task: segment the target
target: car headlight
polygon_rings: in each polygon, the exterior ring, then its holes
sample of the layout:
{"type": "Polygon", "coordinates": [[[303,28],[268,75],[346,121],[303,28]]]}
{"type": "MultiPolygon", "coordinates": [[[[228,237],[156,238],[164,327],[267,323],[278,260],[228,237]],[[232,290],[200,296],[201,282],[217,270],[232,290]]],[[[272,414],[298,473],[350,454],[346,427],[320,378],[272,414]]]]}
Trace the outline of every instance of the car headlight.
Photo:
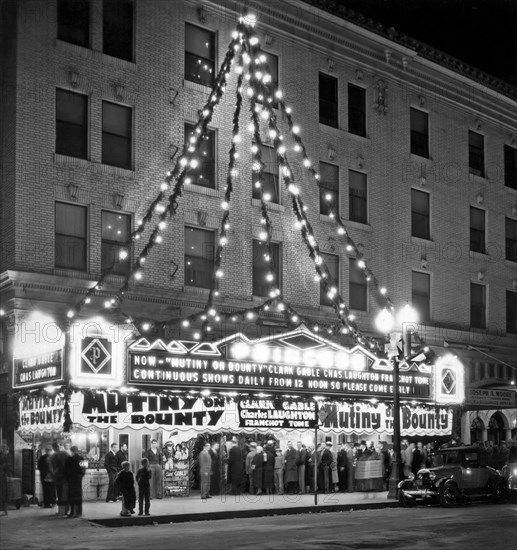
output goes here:
{"type": "Polygon", "coordinates": [[[517,469],[516,467],[513,471],[513,475],[516,476],[517,476],[517,469]]]}
{"type": "Polygon", "coordinates": [[[432,482],[433,481],[435,480],[437,476],[436,477],[436,473],[431,471],[430,473],[429,471],[429,478],[432,482]]]}
{"type": "Polygon", "coordinates": [[[414,474],[412,473],[411,472],[408,476],[408,479],[411,481],[413,481],[415,478],[414,474]]]}

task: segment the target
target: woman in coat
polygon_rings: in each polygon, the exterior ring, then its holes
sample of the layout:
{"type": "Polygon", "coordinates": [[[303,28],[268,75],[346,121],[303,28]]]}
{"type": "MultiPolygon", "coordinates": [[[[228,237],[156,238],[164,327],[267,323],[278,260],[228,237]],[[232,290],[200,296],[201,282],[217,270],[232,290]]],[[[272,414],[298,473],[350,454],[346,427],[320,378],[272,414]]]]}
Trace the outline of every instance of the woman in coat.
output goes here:
{"type": "Polygon", "coordinates": [[[81,465],[81,457],[76,446],[72,446],[70,450],[72,454],[66,460],[64,468],[64,476],[68,484],[68,500],[70,507],[69,517],[76,518],[81,517],[82,513],[82,503],[83,499],[82,490],[82,483],[85,470],[81,465]]]}
{"type": "Polygon", "coordinates": [[[251,463],[251,468],[253,480],[253,485],[257,490],[256,494],[261,496],[264,485],[264,452],[262,447],[258,445],[256,454],[253,457],[251,463]]]}

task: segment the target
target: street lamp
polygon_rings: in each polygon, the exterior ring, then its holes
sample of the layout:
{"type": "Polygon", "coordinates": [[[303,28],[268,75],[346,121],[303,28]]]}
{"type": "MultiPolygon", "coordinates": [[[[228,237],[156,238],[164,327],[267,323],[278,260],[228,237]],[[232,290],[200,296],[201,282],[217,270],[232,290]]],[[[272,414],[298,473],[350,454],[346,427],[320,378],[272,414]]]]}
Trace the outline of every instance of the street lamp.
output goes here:
{"type": "MultiPolygon", "coordinates": [[[[397,498],[398,484],[401,478],[401,474],[400,470],[401,464],[400,409],[399,378],[399,363],[398,352],[395,345],[395,349],[390,347],[388,352],[393,366],[393,448],[394,452],[391,473],[389,483],[389,487],[388,498],[397,498]]],[[[397,322],[391,312],[384,308],[378,315],[375,320],[378,330],[387,336],[392,332],[396,324],[402,328],[402,334],[403,356],[410,356],[410,327],[418,322],[418,313],[407,303],[400,311],[397,316],[397,322]],[[404,339],[404,333],[405,329],[407,333],[404,339]]]]}

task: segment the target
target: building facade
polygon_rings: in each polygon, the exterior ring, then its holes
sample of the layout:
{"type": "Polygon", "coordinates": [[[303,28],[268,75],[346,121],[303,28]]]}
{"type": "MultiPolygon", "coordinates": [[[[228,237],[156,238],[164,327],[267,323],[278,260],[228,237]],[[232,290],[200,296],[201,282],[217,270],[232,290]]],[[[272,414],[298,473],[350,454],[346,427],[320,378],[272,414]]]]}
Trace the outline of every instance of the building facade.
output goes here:
{"type": "MultiPolygon", "coordinates": [[[[4,408],[2,437],[18,448],[9,390],[29,399],[44,396],[44,388],[98,388],[108,392],[128,384],[128,346],[143,337],[149,342],[196,341],[202,323],[180,323],[205,307],[212,283],[214,262],[221,235],[221,202],[225,201],[238,75],[232,70],[203,135],[198,165],[190,169],[173,213],[145,260],[140,279],[135,279],[133,262],[139,258],[159,213],[130,246],[129,238],[141,226],[168,175],[187,151],[183,146],[197,130],[244,7],[240,2],[121,0],[47,1],[2,1],[2,148],[0,283],[4,408]],[[132,273],[120,301],[110,302],[132,273]],[[91,291],[102,276],[102,286],[91,291]]],[[[320,2],[291,1],[245,4],[257,17],[255,30],[275,88],[281,90],[320,182],[315,180],[293,148],[286,113],[275,104],[276,121],[289,149],[291,171],[307,209],[306,214],[331,277],[361,334],[381,340],[373,320],[383,306],[384,288],[395,306],[412,303],[421,316],[413,338],[429,345],[437,357],[451,357],[464,366],[467,388],[456,431],[463,441],[515,439],[516,421],[515,398],[517,321],[517,91],[441,53],[320,2]],[[337,229],[333,211],[346,229],[346,239],[337,229]]],[[[230,224],[213,307],[238,317],[213,324],[202,340],[217,343],[238,332],[252,340],[291,331],[297,321],[261,308],[271,289],[270,272],[291,312],[339,346],[351,347],[357,342],[336,329],[336,313],[315,275],[314,263],[301,236],[268,128],[258,146],[263,163],[262,184],[267,197],[272,265],[264,264],[262,203],[253,183],[252,135],[247,129],[250,119],[248,95],[244,92],[239,149],[230,208],[230,224]],[[247,310],[259,311],[251,320],[247,310]]],[[[103,451],[117,432],[102,432],[103,451]]],[[[53,438],[60,422],[49,422],[53,438]]],[[[37,415],[37,403],[24,407],[37,415]]],[[[138,454],[149,442],[132,448],[138,454]]]]}

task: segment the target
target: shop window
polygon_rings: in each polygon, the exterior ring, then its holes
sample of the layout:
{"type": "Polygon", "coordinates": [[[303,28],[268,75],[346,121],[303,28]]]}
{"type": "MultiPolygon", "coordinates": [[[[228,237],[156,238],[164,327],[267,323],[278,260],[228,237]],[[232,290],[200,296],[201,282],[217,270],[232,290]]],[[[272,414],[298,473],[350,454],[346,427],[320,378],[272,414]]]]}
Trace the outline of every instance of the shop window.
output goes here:
{"type": "MultiPolygon", "coordinates": [[[[319,253],[326,266],[329,272],[329,278],[328,282],[330,286],[335,286],[339,292],[340,288],[339,273],[339,256],[337,255],[326,253],[319,253]]],[[[334,302],[328,295],[323,284],[324,283],[320,283],[320,305],[327,306],[332,306],[334,302]]]]}
{"type": "Polygon", "coordinates": [[[132,167],[132,109],[124,106],[106,101],[102,101],[102,163],[130,170],[132,167]]]}
{"type": "Polygon", "coordinates": [[[66,203],[56,202],[55,209],[55,267],[75,270],[86,271],[86,260],[87,220],[87,211],[86,207],[66,203]]]}
{"type": "MultiPolygon", "coordinates": [[[[261,159],[263,164],[263,171],[261,177],[262,187],[264,195],[264,199],[273,203],[279,203],[279,171],[278,162],[275,150],[271,147],[260,145],[259,147],[261,159]]],[[[253,185],[252,198],[257,199],[261,199],[260,189],[253,185]]]]}
{"type": "Polygon", "coordinates": [[[471,303],[471,315],[470,324],[472,328],[486,329],[486,289],[484,285],[480,285],[475,283],[471,283],[470,299],[471,303]]]}
{"type": "Polygon", "coordinates": [[[215,59],[215,33],[191,24],[186,23],[185,28],[185,80],[195,82],[212,88],[214,81],[215,59]]]}
{"type": "Polygon", "coordinates": [[[506,259],[510,261],[517,262],[517,220],[509,218],[505,218],[505,239],[506,259]]]}
{"type": "Polygon", "coordinates": [[[470,173],[479,176],[484,177],[484,136],[473,131],[469,131],[469,169],[470,173]]]}
{"type": "Polygon", "coordinates": [[[211,288],[214,264],[214,232],[190,227],[185,227],[185,285],[203,288],[211,288]]]}
{"type": "Polygon", "coordinates": [[[411,108],[410,111],[410,141],[411,153],[425,158],[429,158],[429,139],[428,118],[428,114],[417,109],[411,108]]]}
{"type": "Polygon", "coordinates": [[[90,46],[90,0],[58,0],[57,9],[57,39],[87,48],[90,46]]]}
{"type": "Polygon", "coordinates": [[[103,53],[121,59],[132,62],[134,49],[133,43],[134,37],[134,9],[133,0],[105,0],[103,3],[103,53]]]}
{"type": "Polygon", "coordinates": [[[470,250],[475,252],[486,253],[485,238],[485,211],[481,209],[473,207],[470,207],[470,250]]]}
{"type": "Polygon", "coordinates": [[[110,273],[117,275],[128,275],[130,267],[130,254],[124,260],[120,259],[120,252],[124,250],[128,251],[128,247],[127,243],[130,233],[131,216],[123,214],[107,211],[101,211],[101,271],[111,270],[110,273]]]}
{"type": "Polygon", "coordinates": [[[253,259],[252,263],[253,267],[252,279],[253,283],[253,295],[261,297],[269,297],[269,293],[272,288],[281,288],[280,250],[280,245],[277,243],[270,243],[269,249],[266,242],[253,240],[252,247],[253,259]],[[270,262],[266,259],[270,255],[270,262]]]}
{"type": "Polygon", "coordinates": [[[511,147],[505,144],[504,149],[504,176],[505,186],[517,190],[517,148],[511,147]]]}
{"type": "MultiPolygon", "coordinates": [[[[216,189],[216,131],[206,129],[203,135],[203,139],[198,148],[195,156],[198,161],[197,168],[188,168],[188,175],[192,184],[212,189],[216,189]]],[[[195,135],[195,130],[196,126],[191,124],[186,123],[184,127],[185,136],[185,140],[188,145],[191,136],[195,135]]]]}
{"type": "Polygon", "coordinates": [[[338,128],[338,82],[336,78],[320,73],[319,74],[319,122],[326,125],[338,128]]]}
{"type": "Polygon", "coordinates": [[[429,195],[430,194],[413,189],[411,191],[411,196],[412,218],[411,217],[412,236],[428,240],[430,239],[430,216],[429,195]]]}
{"type": "Polygon", "coordinates": [[[339,166],[323,162],[319,162],[319,167],[320,181],[319,179],[320,195],[320,214],[324,215],[328,215],[332,212],[337,216],[339,212],[339,166]]]}
{"type": "Polygon", "coordinates": [[[365,137],[366,135],[366,90],[352,84],[348,84],[348,131],[353,134],[365,137]]]}
{"type": "Polygon", "coordinates": [[[517,292],[506,290],[506,330],[508,333],[515,334],[517,333],[517,292]]]}
{"type": "Polygon", "coordinates": [[[367,175],[353,170],[349,170],[349,220],[365,224],[367,223],[367,175]]]}
{"type": "Polygon", "coordinates": [[[88,116],[87,112],[88,104],[88,100],[86,95],[72,92],[58,88],[56,91],[56,153],[73,157],[87,159],[88,116]]]}
{"type": "Polygon", "coordinates": [[[366,276],[363,270],[359,267],[357,259],[351,257],[349,264],[349,304],[351,309],[363,311],[367,311],[367,285],[366,276]]]}

